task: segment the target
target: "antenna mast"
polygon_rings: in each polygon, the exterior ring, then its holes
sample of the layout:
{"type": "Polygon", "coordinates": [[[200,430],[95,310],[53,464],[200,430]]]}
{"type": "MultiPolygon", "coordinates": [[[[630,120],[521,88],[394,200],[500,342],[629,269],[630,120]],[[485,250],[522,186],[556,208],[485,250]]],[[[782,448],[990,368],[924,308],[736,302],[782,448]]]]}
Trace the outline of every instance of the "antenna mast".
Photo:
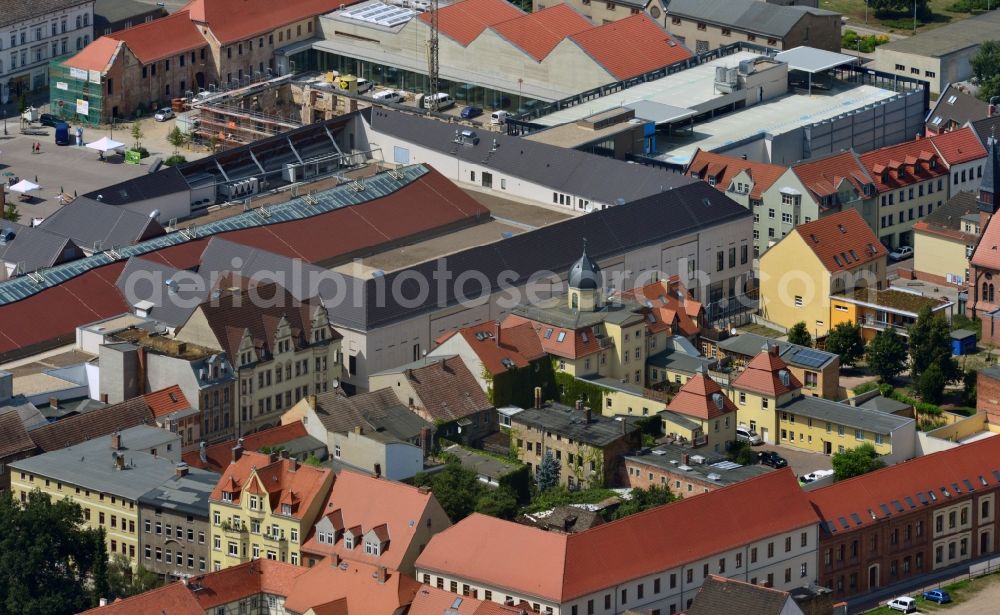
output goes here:
{"type": "Polygon", "coordinates": [[[438,102],[436,96],[438,94],[439,82],[439,0],[430,0],[430,10],[431,14],[430,27],[430,37],[427,43],[428,49],[428,71],[430,95],[432,96],[430,108],[434,111],[438,111],[438,102]]]}

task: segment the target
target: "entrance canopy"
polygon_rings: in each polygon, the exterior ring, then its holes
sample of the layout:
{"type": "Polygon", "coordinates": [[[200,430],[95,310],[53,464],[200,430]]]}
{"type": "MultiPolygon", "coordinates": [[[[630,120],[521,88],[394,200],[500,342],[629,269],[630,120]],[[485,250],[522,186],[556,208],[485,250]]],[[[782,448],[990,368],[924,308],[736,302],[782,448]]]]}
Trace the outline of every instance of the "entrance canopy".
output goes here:
{"type": "Polygon", "coordinates": [[[776,60],[787,64],[791,70],[798,70],[812,74],[822,72],[843,65],[857,62],[857,57],[849,55],[805,46],[800,46],[789,50],[780,52],[775,56],[776,60]]]}

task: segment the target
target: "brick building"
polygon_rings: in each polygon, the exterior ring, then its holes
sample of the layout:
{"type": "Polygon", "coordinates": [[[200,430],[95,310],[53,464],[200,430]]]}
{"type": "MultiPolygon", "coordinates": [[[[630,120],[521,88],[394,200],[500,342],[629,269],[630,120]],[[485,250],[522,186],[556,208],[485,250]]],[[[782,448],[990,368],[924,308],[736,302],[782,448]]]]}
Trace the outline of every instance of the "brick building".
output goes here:
{"type": "Polygon", "coordinates": [[[818,582],[834,591],[834,598],[861,595],[942,569],[980,558],[997,550],[997,493],[1000,489],[1000,478],[989,462],[1000,454],[1000,439],[989,438],[890,467],[813,491],[809,496],[820,518],[818,582]]]}
{"type": "Polygon", "coordinates": [[[985,412],[989,423],[1000,423],[1000,366],[993,366],[979,371],[977,375],[976,389],[977,411],[981,413],[985,412]]]}

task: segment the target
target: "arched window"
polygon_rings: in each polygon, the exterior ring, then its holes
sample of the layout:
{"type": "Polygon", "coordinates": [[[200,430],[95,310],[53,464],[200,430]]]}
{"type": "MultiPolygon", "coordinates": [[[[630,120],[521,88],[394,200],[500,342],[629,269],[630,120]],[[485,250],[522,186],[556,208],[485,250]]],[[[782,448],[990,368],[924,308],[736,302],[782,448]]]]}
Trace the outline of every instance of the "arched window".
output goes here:
{"type": "Polygon", "coordinates": [[[573,293],[571,297],[572,308],[574,309],[578,309],[579,307],[579,298],[577,293],[573,293]]]}
{"type": "Polygon", "coordinates": [[[993,301],[994,303],[994,285],[990,282],[988,289],[988,301],[992,303],[993,301]]]}
{"type": "Polygon", "coordinates": [[[76,41],[76,49],[78,50],[82,49],[82,38],[77,36],[76,41]]]}
{"type": "Polygon", "coordinates": [[[982,284],[982,291],[981,295],[982,300],[988,300],[988,283],[984,281],[982,284]]]}
{"type": "Polygon", "coordinates": [[[89,14],[84,14],[83,17],[83,26],[85,26],[85,27],[89,25],[89,14]]]}
{"type": "Polygon", "coordinates": [[[76,28],[78,29],[82,27],[82,17],[79,15],[77,15],[76,20],[76,28]]]}

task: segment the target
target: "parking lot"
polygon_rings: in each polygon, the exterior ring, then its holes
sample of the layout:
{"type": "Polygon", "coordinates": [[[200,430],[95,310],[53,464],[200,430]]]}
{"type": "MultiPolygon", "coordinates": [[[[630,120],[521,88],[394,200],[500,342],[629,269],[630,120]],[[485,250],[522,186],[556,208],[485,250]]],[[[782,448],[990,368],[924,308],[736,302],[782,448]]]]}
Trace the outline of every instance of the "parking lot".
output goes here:
{"type": "Polygon", "coordinates": [[[832,458],[828,456],[821,454],[790,447],[770,444],[765,444],[754,448],[755,451],[774,451],[786,459],[796,476],[800,476],[814,472],[817,470],[829,470],[832,466],[832,458]]]}

